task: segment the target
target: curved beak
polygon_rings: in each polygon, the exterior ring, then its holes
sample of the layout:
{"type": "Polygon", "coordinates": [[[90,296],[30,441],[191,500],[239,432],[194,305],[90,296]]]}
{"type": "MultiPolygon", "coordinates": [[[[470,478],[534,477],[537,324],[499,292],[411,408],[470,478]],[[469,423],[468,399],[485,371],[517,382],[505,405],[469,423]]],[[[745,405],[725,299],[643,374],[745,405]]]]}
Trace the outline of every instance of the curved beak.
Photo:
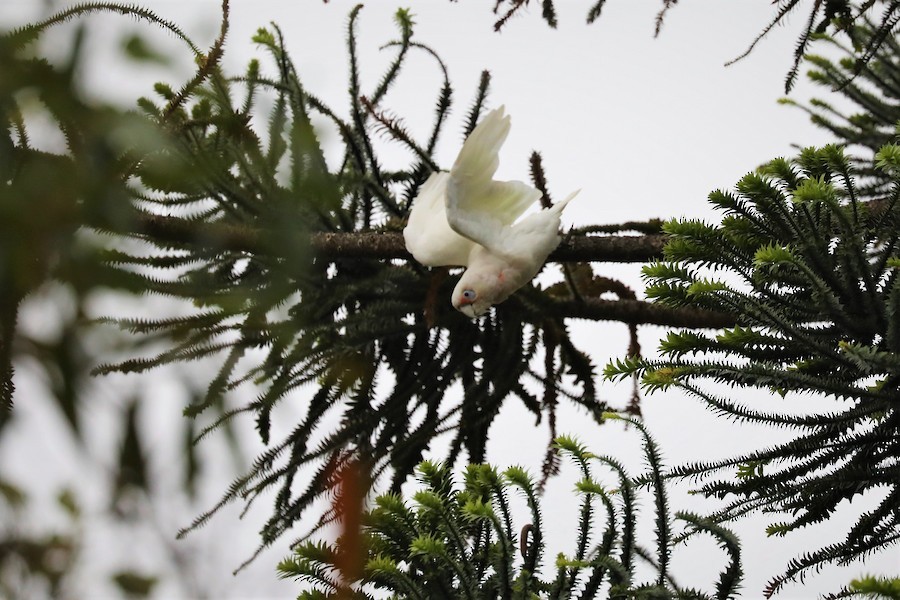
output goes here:
{"type": "Polygon", "coordinates": [[[458,310],[467,316],[471,319],[477,318],[473,304],[464,304],[457,306],[458,310]]]}

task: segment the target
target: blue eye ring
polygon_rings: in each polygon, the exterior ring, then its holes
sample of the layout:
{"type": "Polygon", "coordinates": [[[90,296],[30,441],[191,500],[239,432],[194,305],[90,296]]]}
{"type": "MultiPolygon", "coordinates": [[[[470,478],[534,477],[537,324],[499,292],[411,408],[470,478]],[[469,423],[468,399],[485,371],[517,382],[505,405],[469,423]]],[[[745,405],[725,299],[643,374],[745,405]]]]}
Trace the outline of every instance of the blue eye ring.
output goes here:
{"type": "Polygon", "coordinates": [[[477,295],[475,291],[470,289],[465,289],[462,294],[463,298],[469,301],[473,301],[476,299],[477,295]]]}

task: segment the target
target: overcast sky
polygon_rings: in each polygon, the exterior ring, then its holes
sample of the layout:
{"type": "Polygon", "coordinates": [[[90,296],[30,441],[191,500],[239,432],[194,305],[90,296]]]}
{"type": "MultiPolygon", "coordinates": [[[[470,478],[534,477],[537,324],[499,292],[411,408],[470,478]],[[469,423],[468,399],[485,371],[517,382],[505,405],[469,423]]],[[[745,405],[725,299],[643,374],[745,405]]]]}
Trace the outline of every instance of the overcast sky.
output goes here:
{"type": "MultiPolygon", "coordinates": [[[[489,106],[506,105],[513,128],[501,155],[500,178],[527,179],[529,153],[541,150],[551,191],[558,199],[576,188],[582,190],[563,215],[567,224],[584,225],[680,216],[714,218],[705,201],[711,190],[732,186],[743,174],[772,157],[793,154],[792,144],[813,145],[831,141],[798,110],[777,105],[804,15],[799,13],[786,26],[776,28],[748,58],[726,69],[722,64],[743,52],[772,16],[771,1],[692,0],[670,10],[660,38],[652,39],[658,1],[610,0],[595,25],[583,23],[590,2],[558,1],[559,29],[551,31],[540,17],[539,2],[496,35],[488,2],[433,0],[367,2],[358,22],[358,43],[364,88],[374,87],[393,52],[377,48],[397,36],[392,16],[397,7],[411,5],[415,20],[415,37],[435,49],[447,65],[455,90],[450,126],[438,149],[438,164],[448,168],[460,146],[462,123],[484,68],[493,73],[489,106]]],[[[225,65],[240,74],[251,57],[263,55],[249,40],[258,27],[278,22],[306,87],[343,114],[347,114],[345,28],[352,1],[234,1],[225,65]]],[[[670,464],[729,455],[776,441],[784,433],[731,425],[712,417],[699,401],[661,392],[643,400],[645,419],[670,464]]],[[[755,518],[735,527],[745,544],[745,598],[761,598],[761,588],[793,556],[818,547],[842,531],[848,521],[781,539],[764,538],[765,519],[755,518]]],[[[158,44],[181,56],[174,73],[101,60],[83,74],[87,88],[130,105],[160,77],[178,85],[189,74],[190,56],[171,39],[161,35],[158,44]]],[[[384,104],[422,138],[428,133],[441,78],[432,58],[422,53],[414,57],[384,104]]],[[[538,472],[548,433],[520,408],[511,404],[492,431],[488,457],[499,466],[522,463],[538,472]]],[[[642,465],[635,433],[610,424],[598,428],[573,409],[562,408],[558,431],[577,434],[593,451],[620,457],[636,474],[642,465]]],[[[574,474],[569,470],[549,484],[544,506],[550,545],[546,556],[571,551],[575,518],[571,496],[574,474]]],[[[274,580],[271,569],[285,552],[283,545],[259,558],[252,568],[221,586],[221,598],[292,597],[298,585],[274,580]]],[[[209,46],[218,28],[217,3],[199,0],[173,2],[158,0],[144,4],[185,29],[202,46],[209,46]]],[[[672,568],[681,583],[709,590],[726,558],[710,541],[676,552],[672,568]]],[[[624,325],[577,322],[572,324],[577,344],[591,352],[598,367],[626,352],[628,334],[624,325]]],[[[863,572],[896,572],[900,564],[896,551],[843,571],[830,568],[803,587],[787,587],[779,598],[813,598],[819,591],[832,591],[863,572]]],[[[252,525],[233,526],[235,513],[220,514],[207,529],[231,532],[224,537],[248,541],[209,550],[225,562],[206,568],[209,574],[232,569],[254,544],[254,527],[269,509],[263,501],[252,525]]],[[[91,50],[103,57],[136,27],[130,18],[106,17],[92,20],[91,50]]],[[[28,427],[41,427],[40,412],[20,402],[22,434],[0,447],[4,462],[28,447],[28,427]]],[[[14,26],[41,12],[39,1],[5,0],[0,6],[0,26],[14,26]]],[[[639,290],[639,267],[598,265],[598,273],[619,277],[639,290]]],[[[613,405],[625,406],[629,387],[600,383],[601,394],[613,405]]],[[[821,409],[825,402],[787,403],[760,395],[755,401],[786,410],[821,409]]],[[[673,496],[672,509],[702,511],[712,506],[682,492],[673,496]]],[[[640,330],[643,349],[651,354],[664,328],[647,327],[640,330]]],[[[825,93],[800,81],[792,95],[797,101],[825,93]]],[[[398,145],[385,142],[385,152],[400,165],[409,159],[398,145]]],[[[159,404],[178,418],[179,396],[159,404]]],[[[187,515],[163,519],[181,526],[191,518],[187,515]]],[[[64,451],[41,458],[60,464],[64,451]]],[[[327,144],[335,135],[325,127],[321,135],[327,144]]],[[[88,425],[101,429],[106,421],[99,417],[88,425]]],[[[858,502],[839,518],[858,513],[858,502]]],[[[153,432],[164,447],[165,432],[153,432]]]]}

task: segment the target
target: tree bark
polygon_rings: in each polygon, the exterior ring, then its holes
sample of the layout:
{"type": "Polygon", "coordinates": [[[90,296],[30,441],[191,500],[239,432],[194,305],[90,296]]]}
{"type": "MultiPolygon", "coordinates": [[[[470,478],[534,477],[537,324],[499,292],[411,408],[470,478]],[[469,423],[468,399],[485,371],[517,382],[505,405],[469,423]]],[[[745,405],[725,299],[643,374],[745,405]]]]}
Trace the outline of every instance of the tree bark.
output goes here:
{"type": "MultiPolygon", "coordinates": [[[[567,237],[548,258],[548,262],[644,262],[661,258],[666,236],[660,234],[626,236],[620,235],[590,236],[567,237]]],[[[359,233],[315,233],[311,235],[311,245],[316,253],[327,258],[347,258],[412,259],[411,255],[406,250],[402,234],[394,232],[363,232],[359,233]]]]}
{"type": "MultiPolygon", "coordinates": [[[[660,234],[639,235],[587,235],[566,237],[559,246],[548,258],[548,262],[645,262],[661,258],[666,235],[660,234]]],[[[138,221],[135,233],[160,241],[183,243],[204,243],[235,251],[258,252],[261,241],[260,232],[253,229],[224,224],[195,222],[177,218],[154,215],[142,215],[138,221]]],[[[310,235],[310,244],[314,253],[325,258],[339,259],[354,258],[399,259],[411,259],[400,232],[373,232],[339,233],[315,232],[310,235]]]]}
{"type": "Polygon", "coordinates": [[[586,298],[582,300],[556,301],[557,313],[569,318],[581,318],[595,321],[606,320],[638,325],[655,325],[696,329],[708,328],[715,329],[735,326],[736,316],[692,307],[673,308],[654,303],[638,300],[625,299],[617,300],[608,300],[597,298],[586,298]]]}
{"type": "MultiPolygon", "coordinates": [[[[690,307],[674,308],[634,299],[607,300],[595,297],[556,301],[558,313],[569,318],[616,321],[631,324],[649,324],[674,327],[697,328],[720,328],[735,325],[735,316],[690,307]]],[[[263,242],[259,230],[225,224],[192,222],[177,218],[143,214],[137,224],[136,233],[157,241],[186,244],[199,243],[239,252],[258,253],[263,242]]],[[[548,262],[595,262],[640,263],[661,259],[666,236],[662,234],[643,234],[639,235],[588,235],[568,236],[548,258],[548,262]]],[[[309,235],[311,250],[317,256],[327,259],[397,259],[412,260],[400,232],[366,232],[344,233],[315,232],[309,235]]]]}

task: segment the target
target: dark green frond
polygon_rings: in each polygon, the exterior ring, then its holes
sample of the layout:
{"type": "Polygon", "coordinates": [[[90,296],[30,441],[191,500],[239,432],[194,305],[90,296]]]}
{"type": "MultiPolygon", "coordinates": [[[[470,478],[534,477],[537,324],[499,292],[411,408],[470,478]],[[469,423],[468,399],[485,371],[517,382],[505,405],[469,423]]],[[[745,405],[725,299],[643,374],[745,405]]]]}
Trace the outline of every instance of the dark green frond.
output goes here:
{"type": "MultiPolygon", "coordinates": [[[[900,364],[895,353],[896,279],[892,265],[897,264],[897,203],[878,206],[879,218],[871,219],[872,201],[866,201],[856,179],[864,172],[841,145],[805,149],[793,160],[777,159],[741,179],[734,191],[711,194],[711,203],[726,214],[718,226],[693,220],[672,221],[664,227],[670,237],[665,252],[667,262],[644,267],[648,297],[672,306],[694,305],[738,315],[738,325],[712,336],[688,331],[670,333],[660,344],[661,360],[627,358],[607,365],[605,376],[617,379],[638,374],[647,391],[678,387],[706,402],[715,412],[727,418],[794,429],[798,435],[785,443],[722,460],[675,467],[670,475],[706,479],[697,492],[725,500],[725,507],[710,516],[710,523],[724,522],[758,510],[789,515],[790,519],[771,525],[770,535],[785,535],[800,528],[827,522],[841,502],[877,489],[895,498],[898,488],[894,465],[900,452],[900,422],[896,409],[900,380],[900,364]],[[796,393],[810,393],[843,401],[841,409],[801,416],[753,410],[746,402],[704,389],[704,383],[726,384],[737,389],[755,389],[789,399],[796,393]]],[[[828,563],[858,561],[900,535],[900,514],[894,501],[858,518],[847,538],[794,560],[769,591],[828,563]]],[[[877,171],[890,185],[892,198],[900,185],[889,145],[879,155],[877,171]]]]}
{"type": "MultiPolygon", "coordinates": [[[[226,11],[217,40],[201,59],[194,76],[183,86],[157,85],[155,98],[140,102],[145,114],[134,125],[166,133],[164,143],[132,148],[122,168],[127,185],[115,200],[127,209],[122,217],[96,207],[86,226],[117,239],[116,249],[103,253],[104,275],[117,287],[191,302],[186,315],[119,320],[117,325],[144,341],[149,352],[97,367],[97,373],[146,371],[163,365],[204,359],[217,362],[203,396],[184,409],[188,416],[202,419],[214,412],[210,424],[199,427],[201,438],[236,415],[252,414],[261,440],[269,448],[211,510],[237,499],[251,503],[268,491],[276,494],[272,516],[263,528],[263,546],[295,525],[316,499],[327,496],[328,463],[339,464],[354,452],[370,459],[373,477],[383,474],[397,491],[440,434],[451,432],[450,462],[465,452],[469,461],[482,461],[490,428],[505,403],[517,399],[538,416],[553,415],[557,399],[571,400],[597,417],[607,407],[596,395],[591,359],[573,343],[563,317],[549,316],[543,291],[530,285],[479,322],[469,321],[446,302],[454,286],[444,270],[426,268],[410,260],[327,258],[310,244],[311,235],[397,231],[419,186],[437,166],[432,156],[453,101],[446,66],[431,48],[415,40],[412,14],[397,12],[398,38],[385,46],[394,55],[371,91],[363,89],[365,62],[358,35],[362,6],[352,9],[347,26],[349,118],[342,117],[305,87],[276,24],[259,30],[252,36],[266,60],[253,60],[241,76],[229,77],[220,62],[228,20],[226,11]],[[443,76],[429,138],[419,141],[383,106],[413,53],[430,55],[443,76]],[[282,401],[296,399],[306,412],[286,438],[274,440],[273,427],[282,401]],[[383,167],[378,126],[409,151],[409,165],[394,171],[383,167]],[[313,126],[315,115],[323,115],[337,130],[342,156],[335,166],[326,161],[320,133],[313,126]],[[223,410],[228,395],[253,384],[255,397],[237,409],[223,410]],[[552,339],[552,369],[542,373],[534,358],[542,341],[552,339]],[[536,379],[545,396],[540,399],[521,382],[536,379]],[[319,430],[334,415],[340,424],[333,432],[319,430]],[[462,385],[462,403],[450,401],[448,393],[462,385]],[[310,466],[316,473],[300,482],[295,473],[310,466]]],[[[147,10],[94,3],[71,9],[35,27],[35,34],[56,23],[101,10],[120,11],[184,36],[147,10]]],[[[465,127],[474,127],[487,101],[489,75],[484,72],[465,127]]],[[[496,525],[512,538],[511,518],[498,499],[496,525]]],[[[10,110],[8,132],[26,129],[18,112],[10,110]]],[[[68,167],[52,169],[63,177],[68,167]]]]}
{"type": "MultiPolygon", "coordinates": [[[[502,476],[489,464],[469,464],[459,485],[446,465],[425,460],[416,468],[421,487],[406,498],[392,493],[379,495],[364,516],[361,548],[366,567],[360,577],[341,583],[361,594],[407,598],[492,599],[577,598],[581,600],[608,598],[712,598],[704,593],[679,588],[668,572],[668,555],[681,540],[672,536],[670,524],[657,531],[661,555],[656,556],[636,545],[634,531],[639,500],[634,482],[615,459],[595,455],[576,439],[564,435],[556,440],[556,447],[566,455],[583,476],[575,490],[582,499],[582,512],[571,555],[559,554],[554,561],[540,561],[544,537],[541,501],[534,478],[520,466],[507,469],[502,476]],[[515,524],[507,502],[510,489],[520,492],[528,502],[530,521],[515,524]],[[594,478],[597,465],[612,469],[619,488],[610,490],[594,478]],[[654,583],[641,583],[633,557],[643,557],[653,568],[654,583]],[[603,505],[602,518],[593,510],[598,500],[603,505]]],[[[332,544],[306,542],[294,548],[294,554],[279,565],[280,576],[293,578],[304,584],[307,593],[333,598],[339,584],[333,575],[340,572],[340,557],[354,550],[343,536],[332,544]]],[[[731,598],[741,578],[740,550],[735,536],[718,524],[687,513],[678,513],[678,518],[689,523],[690,529],[713,535],[728,556],[728,563],[719,574],[716,599],[731,598]]],[[[655,509],[668,511],[653,487],[666,484],[659,472],[658,448],[639,420],[625,419],[641,430],[650,470],[638,480],[647,481],[656,498],[655,509]]]]}

